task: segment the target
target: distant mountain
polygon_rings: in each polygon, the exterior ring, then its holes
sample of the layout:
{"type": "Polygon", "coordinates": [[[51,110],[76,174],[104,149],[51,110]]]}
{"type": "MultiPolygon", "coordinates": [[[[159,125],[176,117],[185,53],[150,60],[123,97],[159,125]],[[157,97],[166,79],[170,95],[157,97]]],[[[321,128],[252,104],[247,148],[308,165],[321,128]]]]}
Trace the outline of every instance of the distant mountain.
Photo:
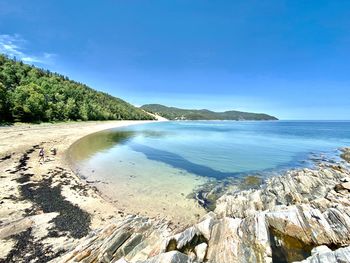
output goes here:
{"type": "Polygon", "coordinates": [[[279,120],[275,117],[262,113],[254,113],[235,111],[216,112],[204,109],[200,110],[190,109],[183,109],[172,107],[168,107],[163,105],[157,104],[148,104],[141,106],[141,109],[151,113],[159,115],[170,120],[279,120]]]}

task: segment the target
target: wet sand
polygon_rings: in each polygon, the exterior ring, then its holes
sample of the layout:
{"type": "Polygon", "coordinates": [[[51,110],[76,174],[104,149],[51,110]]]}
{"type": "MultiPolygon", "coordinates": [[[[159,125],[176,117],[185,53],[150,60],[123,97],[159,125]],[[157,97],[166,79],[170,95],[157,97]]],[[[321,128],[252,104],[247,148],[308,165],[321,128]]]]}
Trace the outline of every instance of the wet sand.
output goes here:
{"type": "Polygon", "coordinates": [[[135,214],[160,219],[164,218],[175,223],[185,222],[189,224],[196,223],[199,217],[203,216],[207,211],[192,197],[194,192],[202,185],[210,179],[192,174],[184,170],[175,169],[170,165],[160,162],[152,162],[142,153],[134,151],[130,151],[129,147],[123,143],[128,137],[112,131],[104,131],[98,133],[92,134],[77,141],[70,147],[67,155],[71,163],[72,169],[82,178],[83,178],[92,185],[96,186],[100,193],[111,201],[121,210],[130,214],[135,214]],[[107,152],[113,152],[113,154],[107,154],[107,152]]]}

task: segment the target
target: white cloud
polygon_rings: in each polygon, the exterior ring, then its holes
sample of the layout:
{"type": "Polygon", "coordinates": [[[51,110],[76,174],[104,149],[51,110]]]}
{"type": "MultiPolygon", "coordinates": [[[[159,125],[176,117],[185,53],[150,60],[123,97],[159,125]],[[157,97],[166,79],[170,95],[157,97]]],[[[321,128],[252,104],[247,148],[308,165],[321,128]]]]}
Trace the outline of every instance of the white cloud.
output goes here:
{"type": "Polygon", "coordinates": [[[27,63],[49,64],[52,63],[52,59],[57,55],[51,53],[43,52],[44,53],[38,55],[30,54],[24,49],[26,42],[20,35],[16,34],[12,35],[4,34],[0,34],[0,53],[6,54],[10,57],[15,57],[20,60],[27,63]]]}

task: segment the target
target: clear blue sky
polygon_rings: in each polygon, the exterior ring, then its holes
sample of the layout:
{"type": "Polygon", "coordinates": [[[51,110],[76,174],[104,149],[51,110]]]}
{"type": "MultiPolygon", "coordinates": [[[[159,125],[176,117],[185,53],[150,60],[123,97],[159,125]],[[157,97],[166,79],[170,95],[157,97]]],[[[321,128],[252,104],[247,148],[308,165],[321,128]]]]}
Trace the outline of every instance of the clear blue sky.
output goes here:
{"type": "Polygon", "coordinates": [[[94,1],[0,0],[0,52],[15,55],[27,62],[65,74],[71,78],[85,83],[96,89],[105,91],[137,105],[156,103],[188,108],[208,108],[214,110],[225,110],[232,109],[270,113],[282,119],[350,119],[350,0],[344,0],[285,0],[268,0],[216,1],[196,0],[170,1],[158,0],[150,1],[112,0],[94,1]]]}

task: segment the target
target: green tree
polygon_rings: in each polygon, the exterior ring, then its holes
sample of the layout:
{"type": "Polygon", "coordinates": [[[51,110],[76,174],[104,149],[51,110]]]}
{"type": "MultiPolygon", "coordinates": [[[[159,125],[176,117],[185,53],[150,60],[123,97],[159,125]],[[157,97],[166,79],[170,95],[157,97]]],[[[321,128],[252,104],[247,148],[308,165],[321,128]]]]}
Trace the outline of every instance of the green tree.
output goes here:
{"type": "Polygon", "coordinates": [[[67,99],[65,106],[64,113],[65,119],[70,120],[76,120],[77,118],[77,108],[76,104],[75,99],[74,99],[70,97],[70,98],[67,99]]]}
{"type": "Polygon", "coordinates": [[[6,121],[10,120],[9,111],[9,106],[8,93],[6,87],[0,81],[0,122],[2,121],[6,121]]]}
{"type": "Polygon", "coordinates": [[[24,64],[23,62],[10,59],[0,53],[0,121],[45,121],[76,120],[80,119],[85,120],[129,119],[153,119],[150,115],[120,99],[114,97],[105,93],[96,91],[81,83],[70,80],[68,77],[32,66],[24,64]]]}
{"type": "Polygon", "coordinates": [[[17,87],[13,93],[12,97],[13,105],[12,109],[15,120],[20,121],[39,121],[43,120],[44,116],[45,104],[45,97],[40,86],[33,83],[17,87]]]}

